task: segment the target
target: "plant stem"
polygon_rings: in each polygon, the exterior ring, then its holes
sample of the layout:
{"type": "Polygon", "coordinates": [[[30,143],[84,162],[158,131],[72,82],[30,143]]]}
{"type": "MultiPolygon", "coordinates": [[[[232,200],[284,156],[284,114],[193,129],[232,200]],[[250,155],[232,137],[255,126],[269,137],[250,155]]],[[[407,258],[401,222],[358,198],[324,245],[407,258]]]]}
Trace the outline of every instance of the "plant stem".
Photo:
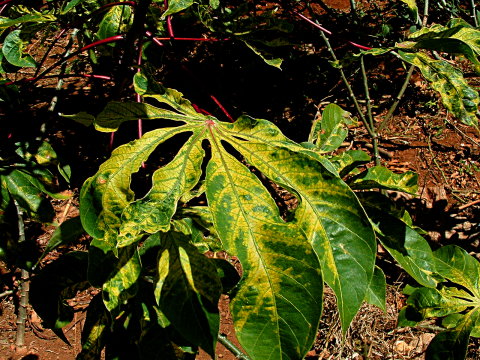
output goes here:
{"type": "MultiPolygon", "coordinates": [[[[324,33],[328,34],[329,35],[333,35],[333,33],[327,29],[323,27],[317,23],[311,20],[307,17],[297,12],[295,12],[297,16],[301,17],[303,19],[319,29],[324,33]]],[[[348,44],[352,45],[352,46],[365,50],[369,50],[373,48],[366,46],[353,42],[349,40],[346,40],[348,44]]]]}
{"type": "Polygon", "coordinates": [[[135,9],[132,25],[128,31],[125,40],[124,52],[122,62],[118,72],[120,78],[116,85],[115,94],[116,98],[120,97],[122,90],[126,88],[126,84],[130,77],[129,70],[128,72],[129,67],[135,64],[136,60],[135,44],[139,43],[145,33],[145,26],[148,9],[152,1],[153,0],[139,0],[135,9]]]}
{"type": "Polygon", "coordinates": [[[476,7],[475,0],[470,0],[471,9],[472,13],[472,15],[474,22],[474,26],[477,27],[479,26],[476,13],[476,7]]]}
{"type": "Polygon", "coordinates": [[[364,62],[364,58],[363,54],[360,58],[361,69],[363,81],[367,110],[367,115],[370,127],[372,134],[371,134],[373,150],[374,153],[375,163],[377,166],[381,165],[381,159],[379,154],[378,141],[378,136],[375,129],[375,125],[372,113],[371,97],[370,99],[368,80],[365,68],[364,62]]]}
{"type": "MultiPolygon", "coordinates": [[[[342,68],[340,66],[339,71],[342,79],[348,91],[349,95],[352,99],[354,103],[356,110],[360,117],[367,131],[372,138],[374,138],[375,134],[373,130],[370,126],[365,117],[361,109],[357,99],[354,93],[342,68]]],[[[321,31],[321,35],[334,61],[338,61],[337,57],[326,35],[321,31]]]]}
{"type": "Polygon", "coordinates": [[[356,15],[356,4],[355,0],[350,0],[350,5],[352,14],[355,15],[356,15]]]}
{"type": "Polygon", "coordinates": [[[11,295],[15,292],[12,290],[6,290],[8,291],[4,291],[3,293],[0,293],[0,299],[7,296],[11,295]]]}
{"type": "Polygon", "coordinates": [[[52,65],[37,76],[26,80],[35,82],[39,80],[55,68],[59,66],[71,58],[89,49],[97,46],[122,40],[124,40],[124,35],[116,35],[111,37],[97,41],[85,46],[69,55],[64,57],[52,65]]]}
{"type": "MultiPolygon", "coordinates": [[[[66,56],[70,55],[72,46],[75,38],[78,31],[78,29],[74,29],[69,40],[69,41],[66,46],[65,56],[66,56]]],[[[51,101],[48,111],[53,112],[56,106],[58,99],[58,98],[57,94],[55,94],[51,101]]],[[[64,82],[63,78],[59,78],[56,88],[56,92],[60,91],[63,86],[63,82],[64,82]]],[[[59,75],[63,75],[66,69],[66,63],[64,63],[61,67],[59,75]]],[[[45,133],[46,122],[45,121],[42,125],[43,128],[42,135],[45,133]]]]}
{"type": "MultiPolygon", "coordinates": [[[[21,279],[19,292],[20,294],[20,299],[17,319],[16,344],[17,348],[21,348],[25,346],[25,331],[27,316],[27,312],[29,293],[29,274],[27,270],[23,269],[21,271],[21,279]]],[[[19,244],[25,242],[25,228],[23,218],[23,210],[19,205],[14,199],[14,203],[17,211],[18,225],[19,244]]]]}
{"type": "Polygon", "coordinates": [[[396,97],[394,102],[383,120],[380,124],[377,129],[377,133],[380,134],[388,124],[388,123],[397,107],[409,83],[411,77],[416,66],[412,65],[411,65],[407,73],[407,75],[403,84],[399,92],[396,97]]]}
{"type": "Polygon", "coordinates": [[[227,338],[225,334],[219,334],[218,337],[219,342],[233,354],[237,359],[244,360],[251,360],[249,356],[244,353],[227,338]]]}
{"type": "Polygon", "coordinates": [[[427,24],[427,22],[429,14],[429,0],[425,0],[424,7],[423,18],[422,25],[424,28],[427,24]]]}

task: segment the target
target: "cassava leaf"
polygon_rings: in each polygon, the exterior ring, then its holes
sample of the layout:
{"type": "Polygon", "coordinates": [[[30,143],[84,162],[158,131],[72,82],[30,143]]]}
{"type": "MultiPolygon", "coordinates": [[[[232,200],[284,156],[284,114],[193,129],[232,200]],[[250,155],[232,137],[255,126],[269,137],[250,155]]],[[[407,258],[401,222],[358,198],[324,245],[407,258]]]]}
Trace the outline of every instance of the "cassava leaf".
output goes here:
{"type": "Polygon", "coordinates": [[[45,193],[46,190],[43,184],[35,177],[31,174],[22,170],[15,169],[6,176],[3,177],[10,194],[27,213],[29,217],[36,219],[42,222],[51,222],[54,216],[54,211],[50,201],[46,198],[45,193]]]}
{"type": "Polygon", "coordinates": [[[90,302],[87,312],[85,323],[83,327],[81,343],[82,343],[82,351],[77,355],[76,360],[96,360],[100,358],[102,349],[104,348],[106,339],[105,338],[109,331],[109,327],[111,322],[110,317],[103,303],[101,294],[97,294],[90,302]]]}
{"type": "Polygon", "coordinates": [[[440,248],[434,252],[436,268],[439,275],[450,281],[438,289],[426,288],[416,289],[407,300],[407,306],[404,312],[404,322],[410,320],[419,321],[429,317],[438,317],[447,316],[448,330],[441,332],[434,338],[427,349],[426,359],[464,359],[466,354],[469,336],[473,333],[480,323],[480,289],[479,285],[480,263],[459,246],[449,245],[440,248]]]}
{"type": "Polygon", "coordinates": [[[23,52],[25,44],[24,40],[21,37],[21,30],[14,30],[7,35],[3,43],[2,52],[8,62],[13,65],[20,67],[35,67],[36,63],[34,59],[29,55],[25,55],[23,52]]]}
{"type": "Polygon", "coordinates": [[[62,14],[64,14],[71,10],[72,9],[84,0],[71,0],[66,3],[61,11],[62,14]]]}
{"type": "Polygon", "coordinates": [[[331,158],[330,161],[335,167],[341,178],[343,178],[360,165],[368,163],[371,159],[368,154],[361,150],[349,150],[342,153],[331,158]]]}
{"type": "Polygon", "coordinates": [[[455,328],[444,331],[438,334],[430,343],[426,351],[425,356],[425,360],[462,360],[466,358],[468,344],[469,342],[469,337],[473,328],[480,318],[480,310],[476,309],[465,316],[462,320],[455,328]]]}
{"type": "Polygon", "coordinates": [[[169,0],[168,5],[168,9],[162,14],[162,18],[164,19],[168,16],[177,13],[186,9],[193,5],[194,1],[192,0],[169,0]]]}
{"type": "Polygon", "coordinates": [[[342,144],[348,133],[346,125],[352,122],[349,116],[350,114],[335,104],[328,104],[325,108],[320,119],[317,119],[312,126],[312,131],[310,135],[309,141],[316,144],[320,152],[331,152],[337,149],[342,144]]]}
{"type": "Polygon", "coordinates": [[[158,255],[158,278],[155,285],[155,297],[162,312],[182,336],[193,343],[200,345],[209,355],[214,356],[215,347],[219,326],[218,302],[221,294],[222,286],[214,264],[211,260],[199,253],[195,246],[189,243],[188,236],[173,231],[161,236],[162,247],[158,255]]]}
{"type": "MultiPolygon", "coordinates": [[[[39,12],[36,12],[31,14],[27,14],[14,19],[4,18],[0,18],[0,30],[8,28],[18,24],[32,22],[36,23],[49,22],[53,22],[58,19],[52,14],[43,14],[39,12]]],[[[14,30],[17,31],[19,30],[14,30]]]]}
{"type": "Polygon", "coordinates": [[[173,161],[156,171],[153,175],[152,181],[153,185],[149,193],[143,198],[132,203],[125,208],[122,214],[122,224],[117,245],[119,247],[127,246],[137,240],[140,233],[145,233],[153,234],[159,231],[167,231],[170,227],[170,222],[176,210],[177,203],[182,196],[193,188],[198,182],[201,175],[201,166],[205,153],[198,138],[202,136],[202,132],[197,130],[191,138],[182,148],[173,161]]]}
{"type": "Polygon", "coordinates": [[[397,51],[401,59],[419,68],[422,74],[430,83],[433,89],[439,92],[444,106],[466,125],[478,126],[478,120],[476,116],[480,100],[478,92],[468,85],[461,71],[454,67],[444,60],[435,60],[423,53],[409,53],[402,51],[397,51]]]}
{"type": "Polygon", "coordinates": [[[413,40],[412,46],[417,49],[425,49],[456,54],[462,54],[476,66],[477,72],[480,72],[480,64],[478,57],[480,54],[480,31],[461,19],[452,19],[445,26],[438,24],[423,28],[409,36],[409,40],[413,40]]]}
{"type": "Polygon", "coordinates": [[[84,230],[79,217],[74,217],[63,222],[54,232],[52,236],[48,242],[45,248],[43,253],[37,262],[37,266],[41,260],[50,252],[60,246],[65,245],[75,240],[84,233],[84,230]]]}
{"type": "Polygon", "coordinates": [[[436,270],[435,265],[435,260],[431,249],[426,240],[407,224],[401,220],[403,211],[396,209],[394,204],[386,197],[376,192],[361,192],[357,194],[368,215],[380,233],[378,235],[380,241],[385,248],[402,267],[420,284],[429,287],[435,287],[437,283],[434,274],[436,270]]]}
{"type": "Polygon", "coordinates": [[[374,235],[363,210],[355,195],[345,183],[316,160],[317,156],[287,139],[273,124],[264,120],[254,120],[243,116],[233,124],[222,124],[232,136],[224,139],[231,143],[247,160],[251,164],[264,173],[269,179],[299,195],[301,202],[296,212],[295,217],[307,237],[312,243],[321,263],[325,280],[335,291],[342,321],[342,327],[345,332],[363,301],[373,273],[376,248],[374,235]],[[241,138],[250,141],[241,141],[236,139],[241,138]]]}
{"type": "MultiPolygon", "coordinates": [[[[317,255],[321,258],[326,280],[336,290],[344,331],[365,298],[373,274],[376,245],[372,228],[356,196],[339,177],[332,164],[320,155],[288,139],[270,122],[243,116],[233,124],[220,122],[216,119],[198,114],[188,100],[175,90],[158,87],[160,94],[155,94],[151,89],[151,82],[140,73],[135,80],[136,89],[145,98],[168,106],[173,110],[164,110],[152,105],[114,103],[96,118],[96,125],[103,130],[116,129],[124,121],[141,119],[172,119],[186,123],[175,128],[164,128],[151,131],[138,140],[118,148],[93,177],[87,180],[81,193],[82,224],[96,238],[92,243],[97,251],[114,254],[120,232],[134,201],[134,192],[128,188],[131,176],[157,145],[180,132],[190,133],[190,137],[171,163],[160,169],[151,191],[157,193],[161,203],[170,192],[175,200],[164,209],[162,225],[172,219],[175,229],[182,231],[177,219],[170,218],[182,192],[186,194],[197,185],[200,160],[203,155],[198,144],[209,142],[211,155],[206,167],[205,185],[208,207],[177,208],[179,219],[187,216],[219,238],[218,244],[229,253],[238,257],[242,265],[243,278],[235,290],[236,295],[231,304],[234,321],[241,346],[255,359],[272,359],[303,358],[314,340],[321,311],[323,283],[317,255]],[[285,222],[269,192],[251,170],[240,161],[240,157],[263,173],[267,178],[292,192],[301,201],[293,222],[285,222]],[[185,174],[180,172],[172,164],[189,160],[192,153],[197,165],[185,167],[185,174]],[[182,181],[191,176],[187,186],[182,181]]],[[[148,227],[138,229],[138,238],[148,233],[148,227]]],[[[167,267],[165,255],[162,269],[167,267]]],[[[108,260],[103,266],[109,268],[108,260]]]]}
{"type": "Polygon", "coordinates": [[[98,31],[95,35],[100,39],[104,39],[122,33],[126,33],[130,24],[132,17],[132,12],[130,6],[112,6],[107,12],[100,23],[98,31]]]}
{"type": "Polygon", "coordinates": [[[386,311],[386,280],[385,275],[381,269],[376,265],[373,276],[366,295],[365,301],[370,304],[378,307],[384,311],[386,311]]]}
{"type": "Polygon", "coordinates": [[[243,274],[240,287],[231,303],[232,313],[237,336],[242,346],[253,359],[272,359],[302,358],[310,347],[315,336],[321,309],[322,285],[318,262],[311,246],[298,227],[291,223],[286,223],[280,218],[278,209],[267,191],[256,177],[245,167],[223,149],[217,139],[212,139],[212,158],[207,167],[207,197],[218,233],[227,252],[237,255],[242,264],[243,274]]]}
{"type": "Polygon", "coordinates": [[[361,173],[350,180],[349,184],[352,189],[371,189],[376,188],[399,191],[412,194],[416,194],[418,187],[417,183],[418,175],[411,171],[407,171],[401,174],[397,174],[382,166],[374,166],[361,173]]]}
{"type": "Polygon", "coordinates": [[[109,276],[108,280],[104,283],[102,288],[103,292],[103,297],[104,303],[109,312],[115,317],[119,314],[121,305],[136,294],[138,288],[137,283],[141,270],[141,266],[140,259],[137,248],[134,246],[120,249],[118,255],[118,260],[109,276]]]}
{"type": "Polygon", "coordinates": [[[280,58],[276,58],[268,54],[264,51],[259,50],[258,48],[254,46],[251,42],[244,40],[245,45],[257,55],[267,64],[271,66],[275,67],[281,70],[281,66],[283,61],[284,60],[280,58]]]}
{"type": "Polygon", "coordinates": [[[142,164],[161,142],[183,131],[182,127],[176,128],[167,128],[155,130],[146,134],[140,140],[121,146],[114,150],[110,159],[101,165],[98,172],[84,183],[80,196],[80,209],[82,224],[87,232],[94,238],[101,239],[112,247],[116,247],[118,230],[121,224],[121,215],[125,207],[134,200],[134,194],[130,187],[130,176],[139,169],[142,164]]]}

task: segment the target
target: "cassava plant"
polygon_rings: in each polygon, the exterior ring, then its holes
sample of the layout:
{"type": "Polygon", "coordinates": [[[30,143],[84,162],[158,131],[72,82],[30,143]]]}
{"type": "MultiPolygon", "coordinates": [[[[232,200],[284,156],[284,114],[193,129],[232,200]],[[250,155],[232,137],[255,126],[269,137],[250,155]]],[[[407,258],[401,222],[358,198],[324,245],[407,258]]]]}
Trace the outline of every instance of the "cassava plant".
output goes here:
{"type": "Polygon", "coordinates": [[[385,278],[380,268],[375,267],[376,237],[399,263],[423,286],[436,287],[433,256],[427,242],[416,232],[405,210],[397,209],[380,193],[366,190],[382,188],[416,193],[416,174],[395,174],[380,166],[360,172],[353,169],[369,161],[368,155],[355,151],[332,157],[327,155],[339,146],[346,135],[347,114],[336,105],[329,105],[324,111],[322,121],[314,125],[309,142],[301,145],[289,140],[271,122],[243,116],[233,123],[220,122],[216,118],[198,113],[178,91],[161,87],[140,71],[134,78],[135,89],[147,103],[110,103],[94,120],[95,129],[107,132],[116,131],[123,122],[140,119],[160,121],[158,129],[148,132],[139,139],[116,149],[95,175],[85,182],[80,195],[81,222],[93,239],[88,253],[74,253],[45,268],[51,274],[62,274],[56,282],[52,276],[38,275],[32,286],[33,305],[51,327],[60,328],[71,320],[71,312],[62,299],[92,284],[102,291],[89,307],[80,358],[95,358],[106,345],[108,354],[123,353],[147,358],[169,353],[168,358],[187,358],[194,355],[198,346],[213,356],[219,328],[218,301],[221,293],[228,292],[237,338],[250,358],[302,359],[310,348],[315,337],[322,307],[323,281],[335,290],[344,333],[364,300],[385,308],[385,278]],[[182,144],[173,157],[152,174],[151,188],[145,196],[137,196],[130,186],[132,176],[161,144],[176,136],[182,144]],[[271,194],[272,182],[296,195],[298,206],[282,218],[271,194]],[[206,249],[222,250],[239,258],[242,269],[241,281],[229,263],[202,256],[206,249]],[[38,298],[49,287],[49,301],[38,298]],[[76,271],[72,279],[66,276],[74,267],[76,271]],[[358,195],[351,189],[363,189],[358,195]]]}

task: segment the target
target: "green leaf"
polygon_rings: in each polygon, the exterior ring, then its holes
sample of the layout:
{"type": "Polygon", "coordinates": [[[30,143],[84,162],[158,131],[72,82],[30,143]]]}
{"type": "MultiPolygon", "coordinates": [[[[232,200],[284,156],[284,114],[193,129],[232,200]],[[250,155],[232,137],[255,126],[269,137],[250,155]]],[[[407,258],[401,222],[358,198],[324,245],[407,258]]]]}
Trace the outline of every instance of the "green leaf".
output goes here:
{"type": "Polygon", "coordinates": [[[373,276],[366,295],[365,301],[370,304],[378,307],[384,311],[386,311],[386,279],[384,274],[382,270],[376,265],[373,276]]]}
{"type": "Polygon", "coordinates": [[[195,344],[199,344],[209,355],[214,356],[216,341],[219,329],[219,322],[218,303],[221,292],[221,283],[212,260],[200,254],[196,248],[188,242],[188,237],[180,233],[170,232],[161,237],[162,247],[158,255],[158,279],[155,285],[155,296],[161,310],[172,324],[183,337],[195,344]]]}
{"type": "Polygon", "coordinates": [[[464,316],[462,320],[455,328],[444,331],[438,334],[430,343],[426,351],[425,358],[427,360],[462,360],[466,358],[468,344],[470,334],[475,324],[480,318],[480,310],[477,309],[464,316]]]}
{"type": "Polygon", "coordinates": [[[413,18],[414,18],[414,21],[417,22],[419,21],[418,8],[416,2],[416,0],[400,0],[403,2],[408,6],[413,18]]]}
{"type": "Polygon", "coordinates": [[[302,230],[310,241],[321,262],[323,274],[328,285],[335,291],[342,321],[342,328],[345,332],[364,299],[373,273],[376,249],[375,237],[364,212],[355,195],[343,181],[324,167],[312,153],[290,141],[272,124],[264,120],[255,120],[243,117],[233,124],[221,124],[226,128],[225,133],[230,132],[236,136],[227,139],[249,162],[274,182],[298,195],[300,204],[294,215],[302,230]],[[242,138],[249,141],[240,141],[235,138],[242,138]]]}
{"type": "Polygon", "coordinates": [[[417,321],[430,317],[436,317],[447,316],[444,323],[449,329],[438,334],[431,342],[426,353],[426,359],[464,359],[467,350],[468,340],[471,334],[477,335],[477,326],[480,322],[480,292],[479,283],[480,263],[459,246],[449,245],[440,248],[434,252],[436,266],[438,274],[450,282],[443,284],[439,289],[425,288],[420,288],[414,291],[407,300],[407,307],[404,313],[406,319],[417,321]]]}
{"type": "Polygon", "coordinates": [[[137,293],[137,282],[139,278],[141,270],[141,263],[137,248],[134,246],[132,247],[126,247],[119,250],[118,260],[115,264],[113,271],[110,274],[108,280],[104,283],[102,288],[103,292],[103,298],[105,306],[109,310],[113,317],[115,317],[120,313],[122,304],[123,305],[137,293]]]}
{"type": "Polygon", "coordinates": [[[102,349],[104,348],[106,339],[105,338],[109,332],[110,322],[110,317],[103,303],[101,293],[94,296],[88,307],[86,318],[83,328],[81,341],[82,345],[82,351],[77,355],[76,360],[96,360],[100,358],[102,349]]]}
{"type": "Polygon", "coordinates": [[[30,286],[30,302],[35,311],[41,318],[43,322],[43,326],[47,328],[60,328],[69,324],[73,319],[73,309],[67,304],[65,300],[75,297],[77,291],[81,291],[91,287],[87,280],[87,252],[70,252],[52,263],[48,264],[39,274],[32,278],[30,286]]]}
{"type": "Polygon", "coordinates": [[[168,16],[177,13],[186,9],[193,5],[194,1],[192,0],[169,0],[168,4],[168,8],[162,15],[162,19],[164,19],[168,16]]]}
{"type": "Polygon", "coordinates": [[[66,245],[75,240],[85,232],[81,224],[80,217],[76,217],[67,220],[60,225],[54,232],[47,245],[45,248],[43,253],[37,262],[37,266],[42,259],[50,252],[58,247],[62,245],[66,245]]]}
{"type": "Polygon", "coordinates": [[[95,117],[92,115],[85,112],[81,112],[79,113],[70,115],[60,114],[63,117],[71,119],[87,127],[93,124],[95,117]]]}
{"type": "Polygon", "coordinates": [[[131,23],[132,15],[131,7],[127,6],[113,6],[107,11],[99,25],[99,29],[96,35],[98,39],[103,39],[114,36],[121,33],[126,33],[131,23]]]}
{"type": "Polygon", "coordinates": [[[79,4],[81,2],[85,0],[71,0],[66,3],[61,11],[62,15],[63,14],[67,13],[69,11],[79,4]]]}
{"type": "Polygon", "coordinates": [[[102,240],[112,247],[116,247],[118,231],[121,223],[121,215],[123,211],[134,199],[134,194],[130,187],[131,175],[139,169],[142,164],[159,144],[186,129],[179,128],[170,128],[158,129],[145,134],[142,138],[128,144],[121,146],[113,151],[111,158],[101,165],[98,172],[84,183],[80,195],[80,209],[82,224],[87,232],[93,237],[102,240]]]}
{"type": "Polygon", "coordinates": [[[456,54],[462,54],[476,66],[477,72],[480,72],[480,64],[478,57],[480,54],[480,31],[461,19],[452,19],[444,26],[437,24],[422,29],[410,35],[409,38],[414,41],[414,48],[421,49],[425,49],[456,54]]]}
{"type": "Polygon", "coordinates": [[[478,126],[478,120],[476,116],[480,100],[478,92],[468,85],[461,71],[457,69],[444,60],[435,60],[423,53],[410,53],[398,51],[401,59],[409,63],[418,67],[425,79],[429,81],[433,89],[439,92],[444,106],[466,125],[478,126]]]}
{"type": "Polygon", "coordinates": [[[145,233],[153,234],[159,231],[168,231],[170,227],[170,222],[172,217],[176,210],[177,203],[182,196],[193,188],[198,182],[202,173],[201,168],[202,163],[205,153],[202,148],[202,144],[199,138],[203,136],[202,131],[197,131],[183,147],[174,160],[155,172],[152,179],[153,186],[147,195],[142,199],[132,203],[125,208],[122,215],[122,223],[117,246],[120,247],[129,245],[138,239],[138,234],[145,233]]]}
{"type": "Polygon", "coordinates": [[[437,272],[442,276],[453,282],[461,285],[468,289],[476,298],[480,298],[480,264],[475,258],[471,256],[463,249],[457,246],[450,245],[442,247],[434,252],[437,272]]]}
{"type": "Polygon", "coordinates": [[[260,50],[249,42],[245,40],[243,41],[247,46],[250,50],[251,50],[262,59],[265,63],[269,65],[277,68],[281,70],[281,66],[283,61],[283,59],[273,57],[265,52],[260,50]]]}
{"type": "MultiPolygon", "coordinates": [[[[175,90],[156,87],[161,93],[155,94],[150,79],[142,74],[135,77],[135,89],[150,101],[157,101],[173,110],[165,110],[152,105],[112,103],[97,117],[96,124],[103,131],[116,129],[122,122],[139,118],[177,120],[186,124],[173,128],[163,128],[151,131],[140,139],[116,149],[95,175],[86,181],[81,192],[81,213],[83,225],[95,238],[90,247],[92,256],[90,273],[95,284],[106,280],[100,273],[115,265],[115,251],[123,252],[124,248],[117,249],[117,238],[127,218],[127,209],[132,209],[135,195],[129,187],[132,175],[160,143],[183,131],[191,136],[173,161],[159,170],[158,179],[154,180],[153,188],[162,190],[155,196],[162,202],[169,190],[176,200],[164,208],[162,224],[172,219],[173,229],[188,234],[180,220],[189,217],[219,239],[218,243],[230,254],[238,256],[242,266],[243,278],[237,286],[231,303],[234,322],[241,345],[254,359],[304,358],[314,340],[321,311],[323,284],[318,256],[321,260],[326,281],[335,289],[345,332],[366,295],[373,275],[376,246],[373,230],[367,217],[355,194],[339,177],[332,164],[322,156],[288,139],[272,123],[243,116],[234,123],[223,123],[214,118],[198,114],[188,100],[175,90]],[[272,196],[255,174],[244,163],[254,167],[272,181],[293,193],[300,201],[292,222],[283,220],[272,196]],[[201,187],[198,181],[200,158],[204,156],[197,143],[208,149],[211,157],[206,165],[205,185],[208,207],[178,207],[182,194],[201,187]],[[180,173],[172,164],[189,160],[192,153],[197,165],[184,167],[187,174],[180,173]],[[105,263],[94,261],[106,257],[105,263]],[[178,214],[171,218],[172,211],[178,214]]],[[[158,244],[150,243],[153,234],[142,246],[142,258],[147,259],[158,244]]],[[[138,228],[138,238],[148,234],[148,228],[138,228]]],[[[172,262],[163,254],[162,269],[172,262]]]]}
{"type": "Polygon", "coordinates": [[[331,158],[330,161],[336,169],[339,174],[341,178],[343,178],[359,166],[366,163],[370,162],[371,158],[368,154],[361,150],[349,150],[342,153],[331,158]]]}
{"type": "MultiPolygon", "coordinates": [[[[52,14],[43,14],[39,12],[36,12],[31,14],[27,14],[14,19],[0,18],[0,31],[16,25],[19,24],[31,22],[37,23],[48,22],[53,22],[58,19],[52,14]]],[[[18,29],[14,31],[19,31],[18,29]]]]}
{"type": "Polygon", "coordinates": [[[394,204],[386,197],[376,192],[360,192],[358,195],[370,218],[380,232],[378,236],[381,243],[385,248],[402,267],[420,284],[429,287],[435,287],[437,282],[434,276],[436,269],[435,265],[436,263],[431,249],[426,240],[407,224],[401,220],[403,211],[396,209],[394,204]]]}
{"type": "Polygon", "coordinates": [[[10,194],[27,213],[29,217],[36,219],[42,222],[51,222],[55,214],[52,206],[49,200],[45,196],[45,188],[39,180],[30,174],[21,170],[13,170],[9,175],[3,177],[10,194]]]}
{"type": "Polygon", "coordinates": [[[317,146],[320,152],[331,152],[337,149],[342,144],[348,133],[346,126],[351,123],[350,114],[337,105],[335,104],[328,104],[325,108],[320,119],[317,119],[312,126],[312,132],[309,139],[310,142],[314,142],[317,146]]]}
{"type": "MultiPolygon", "coordinates": [[[[177,121],[183,121],[192,120],[185,116],[169,110],[161,109],[145,103],[130,103],[110,102],[103,111],[99,114],[94,123],[96,130],[104,132],[111,132],[116,131],[121,123],[134,120],[143,119],[165,119],[177,121]]],[[[197,113],[196,113],[199,121],[204,121],[205,117],[197,113]]]]}
{"type": "Polygon", "coordinates": [[[20,67],[36,67],[36,63],[34,59],[29,55],[24,55],[23,51],[25,44],[20,35],[22,30],[14,30],[7,35],[3,43],[2,52],[8,62],[13,65],[20,67]]]}
{"type": "Polygon", "coordinates": [[[382,166],[374,166],[361,173],[350,180],[349,184],[352,189],[361,189],[361,190],[377,188],[404,192],[412,194],[416,194],[418,189],[418,175],[412,171],[408,171],[401,174],[397,174],[382,166]]]}
{"type": "Polygon", "coordinates": [[[272,359],[303,358],[314,340],[322,306],[322,282],[318,262],[311,246],[298,227],[291,223],[286,223],[281,219],[274,201],[258,179],[244,166],[225,151],[220,143],[212,138],[212,158],[207,167],[207,197],[218,233],[227,252],[237,255],[242,265],[243,275],[238,291],[230,304],[237,336],[242,346],[253,359],[272,359]]]}

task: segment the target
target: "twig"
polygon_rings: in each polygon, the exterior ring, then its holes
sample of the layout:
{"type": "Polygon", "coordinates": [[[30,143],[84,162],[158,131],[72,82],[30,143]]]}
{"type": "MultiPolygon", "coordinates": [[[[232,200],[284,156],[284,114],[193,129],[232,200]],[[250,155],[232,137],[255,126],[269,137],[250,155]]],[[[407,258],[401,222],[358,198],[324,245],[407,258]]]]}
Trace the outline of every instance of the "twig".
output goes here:
{"type": "MultiPolygon", "coordinates": [[[[23,269],[21,271],[21,283],[19,291],[20,295],[20,300],[19,304],[17,320],[16,345],[19,349],[25,346],[25,331],[27,316],[27,308],[29,301],[29,274],[27,270],[23,269]]],[[[15,199],[14,202],[17,211],[18,223],[18,234],[19,238],[18,243],[20,244],[25,242],[25,228],[23,218],[23,210],[15,199]]]]}
{"type": "Polygon", "coordinates": [[[72,196],[68,201],[68,202],[60,219],[59,220],[59,224],[62,224],[64,222],[70,208],[72,203],[72,196]]]}
{"type": "Polygon", "coordinates": [[[469,207],[480,203],[480,199],[476,199],[478,200],[473,201],[458,207],[458,210],[462,210],[469,207]]]}
{"type": "Polygon", "coordinates": [[[251,360],[249,356],[244,353],[236,346],[229,340],[225,334],[219,334],[218,337],[219,342],[233,354],[237,359],[244,360],[251,360]]]}
{"type": "Polygon", "coordinates": [[[464,137],[478,147],[480,147],[480,143],[479,143],[471,137],[461,130],[454,124],[446,118],[445,117],[445,121],[449,124],[464,137]]]}
{"type": "Polygon", "coordinates": [[[4,291],[3,293],[0,293],[0,298],[2,298],[13,294],[15,292],[12,290],[6,290],[8,291],[4,291]]]}
{"type": "Polygon", "coordinates": [[[475,0],[470,0],[471,9],[475,27],[477,27],[479,26],[476,14],[476,7],[475,0]]]}
{"type": "Polygon", "coordinates": [[[407,75],[403,84],[399,92],[396,97],[394,102],[390,108],[387,114],[383,120],[378,127],[377,131],[379,135],[382,131],[387,125],[398,105],[405,92],[408,85],[411,77],[416,66],[412,65],[411,65],[407,73],[407,75]]]}
{"type": "Polygon", "coordinates": [[[360,58],[361,69],[364,87],[366,101],[368,121],[369,121],[370,128],[372,131],[371,137],[372,139],[372,143],[375,161],[375,165],[379,166],[381,163],[378,146],[378,136],[375,127],[374,118],[373,120],[371,101],[369,90],[368,80],[365,68],[364,61],[364,57],[363,54],[360,58]]]}

